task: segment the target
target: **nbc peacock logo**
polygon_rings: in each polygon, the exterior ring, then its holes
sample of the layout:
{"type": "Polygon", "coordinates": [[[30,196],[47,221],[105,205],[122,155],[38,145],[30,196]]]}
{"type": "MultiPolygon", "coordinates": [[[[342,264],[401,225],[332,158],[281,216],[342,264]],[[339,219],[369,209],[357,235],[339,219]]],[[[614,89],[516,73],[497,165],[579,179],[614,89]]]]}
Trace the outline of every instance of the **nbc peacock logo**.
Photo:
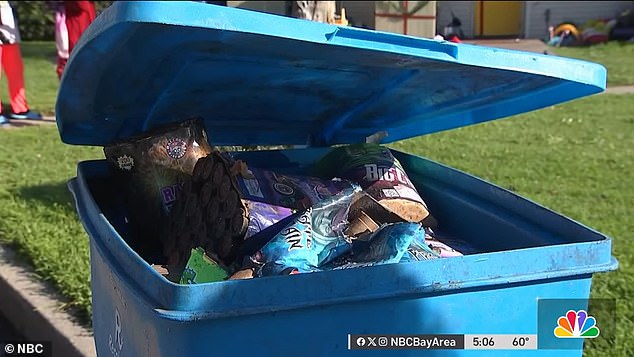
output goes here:
{"type": "Polygon", "coordinates": [[[554,330],[555,337],[560,338],[595,338],[599,336],[600,332],[599,328],[596,325],[596,319],[593,317],[588,315],[585,310],[573,311],[575,310],[569,310],[565,316],[558,317],[557,326],[554,330]]]}

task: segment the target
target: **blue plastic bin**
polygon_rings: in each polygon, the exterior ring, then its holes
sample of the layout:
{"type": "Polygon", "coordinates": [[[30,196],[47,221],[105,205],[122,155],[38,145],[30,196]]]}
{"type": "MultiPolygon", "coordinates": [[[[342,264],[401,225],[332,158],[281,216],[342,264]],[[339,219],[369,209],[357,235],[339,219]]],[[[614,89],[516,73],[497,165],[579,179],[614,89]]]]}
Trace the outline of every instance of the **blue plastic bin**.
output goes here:
{"type": "MultiPolygon", "coordinates": [[[[595,64],[563,58],[452,43],[335,26],[195,2],[116,2],[94,21],[73,52],[62,79],[56,110],[61,139],[68,144],[101,146],[170,123],[201,115],[213,145],[306,145],[303,149],[241,153],[248,164],[289,172],[301,172],[335,144],[356,143],[379,131],[388,131],[387,142],[501,118],[600,92],[605,89],[605,68],[595,64]]],[[[110,185],[113,172],[104,160],[79,162],[77,176],[70,183],[79,215],[90,238],[94,338],[99,356],[188,356],[209,355],[324,356],[373,354],[366,351],[348,351],[348,334],[537,334],[537,300],[548,298],[589,298],[592,273],[615,270],[618,262],[611,256],[611,241],[607,236],[495,185],[425,158],[394,152],[444,230],[475,245],[482,253],[461,257],[315,273],[181,286],[167,281],[126,244],[126,227],[116,189],[110,185]]],[[[406,355],[492,356],[492,351],[436,351],[404,350],[374,353],[406,355]]],[[[495,355],[533,355],[582,356],[580,350],[499,352],[495,355]]]]}

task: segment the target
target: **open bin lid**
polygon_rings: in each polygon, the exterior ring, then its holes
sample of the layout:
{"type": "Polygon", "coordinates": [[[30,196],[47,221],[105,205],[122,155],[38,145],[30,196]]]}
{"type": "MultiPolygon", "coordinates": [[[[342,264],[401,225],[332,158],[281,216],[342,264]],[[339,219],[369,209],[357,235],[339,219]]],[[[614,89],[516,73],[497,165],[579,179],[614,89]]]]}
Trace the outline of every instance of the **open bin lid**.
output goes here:
{"type": "Polygon", "coordinates": [[[197,2],[120,1],[107,8],[86,31],[73,51],[61,82],[56,107],[57,124],[63,141],[70,144],[103,146],[166,124],[194,117],[203,117],[212,145],[328,145],[361,142],[368,136],[380,131],[388,131],[384,143],[515,115],[603,91],[606,83],[606,69],[598,64],[552,56],[434,40],[332,25],[197,2]]]}

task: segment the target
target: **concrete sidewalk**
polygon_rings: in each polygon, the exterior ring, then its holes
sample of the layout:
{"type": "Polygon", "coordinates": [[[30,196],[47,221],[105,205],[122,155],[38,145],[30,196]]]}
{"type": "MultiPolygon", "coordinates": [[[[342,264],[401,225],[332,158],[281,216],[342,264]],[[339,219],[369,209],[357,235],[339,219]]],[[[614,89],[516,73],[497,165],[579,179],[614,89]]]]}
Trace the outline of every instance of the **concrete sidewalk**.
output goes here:
{"type": "Polygon", "coordinates": [[[604,93],[607,94],[629,94],[634,93],[634,85],[629,85],[631,86],[620,86],[608,87],[604,93]]]}

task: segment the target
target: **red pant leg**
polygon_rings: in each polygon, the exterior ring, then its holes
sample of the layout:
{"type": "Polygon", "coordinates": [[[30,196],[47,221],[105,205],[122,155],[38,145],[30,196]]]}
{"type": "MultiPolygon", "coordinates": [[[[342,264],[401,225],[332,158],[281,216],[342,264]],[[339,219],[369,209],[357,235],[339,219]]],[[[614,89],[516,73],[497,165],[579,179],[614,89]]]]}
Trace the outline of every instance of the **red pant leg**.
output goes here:
{"type": "MultiPolygon", "coordinates": [[[[0,46],[0,60],[2,57],[2,53],[3,53],[2,49],[3,47],[1,44],[0,46]]],[[[1,99],[0,101],[0,113],[1,115],[3,111],[1,99]]],[[[0,67],[0,69],[0,78],[2,71],[0,67]]]]}
{"type": "Polygon", "coordinates": [[[66,25],[68,33],[69,47],[69,55],[72,51],[72,50],[84,31],[92,22],[95,18],[95,9],[94,4],[90,1],[65,1],[66,25]]]}
{"type": "Polygon", "coordinates": [[[14,113],[22,113],[29,110],[26,99],[23,71],[23,64],[19,44],[9,44],[1,45],[2,49],[1,54],[1,61],[2,67],[7,77],[8,86],[11,106],[14,113]]]}

